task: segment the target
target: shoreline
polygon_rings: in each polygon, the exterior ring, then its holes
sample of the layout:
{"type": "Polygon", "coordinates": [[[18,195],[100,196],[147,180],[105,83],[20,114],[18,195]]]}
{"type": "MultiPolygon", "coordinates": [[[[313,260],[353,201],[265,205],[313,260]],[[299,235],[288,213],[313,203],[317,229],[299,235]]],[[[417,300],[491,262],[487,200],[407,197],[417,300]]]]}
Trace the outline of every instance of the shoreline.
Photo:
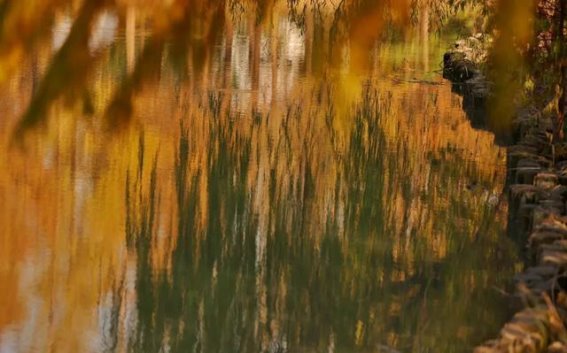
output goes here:
{"type": "MultiPolygon", "coordinates": [[[[504,136],[495,134],[496,142],[507,146],[507,191],[509,200],[508,235],[520,244],[525,244],[523,255],[525,267],[523,272],[516,274],[514,281],[513,300],[519,300],[522,304],[512,317],[502,328],[496,338],[476,347],[473,353],[500,353],[531,352],[567,353],[567,331],[565,324],[567,317],[567,218],[566,214],[567,188],[567,149],[565,144],[553,144],[550,133],[551,121],[534,109],[526,107],[517,111],[512,134],[504,136]]],[[[463,107],[474,127],[485,126],[486,104],[491,85],[473,61],[467,58],[463,50],[459,50],[456,43],[455,48],[444,55],[443,76],[451,81],[457,93],[463,96],[463,107]]]]}

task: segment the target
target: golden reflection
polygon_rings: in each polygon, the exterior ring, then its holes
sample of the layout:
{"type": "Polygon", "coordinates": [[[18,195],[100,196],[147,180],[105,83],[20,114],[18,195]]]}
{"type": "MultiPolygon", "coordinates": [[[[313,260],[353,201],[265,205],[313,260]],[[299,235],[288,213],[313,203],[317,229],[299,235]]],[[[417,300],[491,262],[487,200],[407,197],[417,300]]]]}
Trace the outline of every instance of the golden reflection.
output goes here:
{"type": "Polygon", "coordinates": [[[73,24],[59,49],[51,48],[53,37],[8,45],[0,60],[9,62],[19,46],[32,45],[35,49],[20,67],[2,66],[16,73],[0,77],[0,111],[3,115],[0,131],[0,233],[0,307],[0,351],[112,352],[200,351],[352,351],[372,351],[382,344],[409,351],[422,347],[448,352],[484,339],[491,327],[498,327],[501,299],[491,288],[510,273],[510,248],[502,244],[505,208],[491,202],[502,190],[504,155],[489,133],[473,130],[450,86],[427,71],[428,61],[440,56],[440,48],[421,37],[421,46],[406,32],[407,40],[376,41],[381,28],[408,21],[405,1],[387,9],[383,3],[367,3],[343,10],[361,25],[351,27],[342,50],[350,59],[331,66],[333,17],[309,10],[303,28],[288,18],[286,6],[280,2],[247,3],[176,0],[167,2],[139,1],[133,7],[121,2],[73,2],[52,19],[54,28],[71,18],[73,24]],[[102,15],[118,19],[113,41],[89,47],[91,30],[102,15]],[[23,144],[11,145],[15,130],[23,133],[23,144]],[[121,132],[109,137],[108,128],[122,124],[121,132]],[[246,8],[239,19],[229,6],[246,8]],[[42,130],[27,127],[44,122],[42,130]]]}

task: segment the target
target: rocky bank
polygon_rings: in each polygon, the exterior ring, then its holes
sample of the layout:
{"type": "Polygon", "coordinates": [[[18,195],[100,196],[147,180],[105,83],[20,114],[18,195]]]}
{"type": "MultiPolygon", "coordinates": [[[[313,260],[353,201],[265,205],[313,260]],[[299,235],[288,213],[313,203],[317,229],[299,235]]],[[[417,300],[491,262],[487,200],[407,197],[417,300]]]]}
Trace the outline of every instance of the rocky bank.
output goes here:
{"type": "MultiPolygon", "coordinates": [[[[521,303],[517,312],[501,330],[497,338],[474,349],[474,353],[534,353],[543,352],[556,353],[567,353],[567,219],[566,211],[567,193],[567,143],[553,144],[551,136],[551,121],[535,109],[525,107],[517,111],[512,137],[514,143],[508,146],[508,161],[509,233],[519,243],[524,245],[525,270],[516,276],[512,301],[521,303]]],[[[463,95],[463,106],[469,115],[472,122],[482,124],[486,116],[485,105],[491,94],[491,84],[483,74],[481,68],[486,56],[486,41],[479,35],[455,43],[454,47],[444,55],[443,76],[451,80],[456,90],[463,95]]]]}

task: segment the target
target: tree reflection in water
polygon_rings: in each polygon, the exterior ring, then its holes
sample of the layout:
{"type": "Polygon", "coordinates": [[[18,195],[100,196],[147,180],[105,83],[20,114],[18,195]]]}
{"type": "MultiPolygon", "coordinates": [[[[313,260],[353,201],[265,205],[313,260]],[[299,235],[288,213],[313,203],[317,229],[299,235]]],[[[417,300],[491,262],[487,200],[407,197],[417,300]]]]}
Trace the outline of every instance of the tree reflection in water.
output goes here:
{"type": "Polygon", "coordinates": [[[1,126],[0,183],[0,307],[0,348],[16,351],[98,352],[217,351],[255,352],[375,351],[383,344],[408,352],[460,352],[491,335],[506,316],[505,299],[492,287],[501,286],[515,266],[514,246],[502,239],[506,207],[494,209],[487,200],[502,191],[503,152],[486,132],[473,131],[450,88],[431,72],[430,62],[440,56],[440,46],[425,34],[424,23],[404,29],[406,2],[344,2],[338,10],[328,5],[317,11],[293,2],[291,21],[287,2],[254,2],[179,0],[170,2],[37,1],[35,10],[18,2],[3,2],[0,58],[1,126]],[[415,77],[438,81],[439,85],[406,83],[415,77]],[[67,34],[60,47],[53,38],[67,34]],[[24,148],[9,147],[15,138],[24,148]]]}

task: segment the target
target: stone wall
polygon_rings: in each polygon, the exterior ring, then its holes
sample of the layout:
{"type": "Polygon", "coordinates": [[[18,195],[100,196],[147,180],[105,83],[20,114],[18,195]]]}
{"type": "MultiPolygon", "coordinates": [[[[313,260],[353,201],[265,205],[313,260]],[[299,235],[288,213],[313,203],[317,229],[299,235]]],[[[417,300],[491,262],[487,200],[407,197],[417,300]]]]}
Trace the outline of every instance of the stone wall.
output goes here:
{"type": "MultiPolygon", "coordinates": [[[[529,353],[547,352],[552,353],[567,352],[567,218],[566,213],[567,191],[567,144],[552,144],[551,122],[535,109],[523,108],[518,111],[515,123],[513,138],[516,143],[508,147],[508,153],[509,233],[519,244],[525,244],[525,270],[516,276],[513,297],[522,303],[520,309],[501,330],[497,338],[475,348],[474,353],[529,353]]],[[[444,57],[444,76],[457,85],[464,85],[463,96],[479,105],[485,105],[490,93],[490,85],[465,46],[456,44],[444,57]]]]}

